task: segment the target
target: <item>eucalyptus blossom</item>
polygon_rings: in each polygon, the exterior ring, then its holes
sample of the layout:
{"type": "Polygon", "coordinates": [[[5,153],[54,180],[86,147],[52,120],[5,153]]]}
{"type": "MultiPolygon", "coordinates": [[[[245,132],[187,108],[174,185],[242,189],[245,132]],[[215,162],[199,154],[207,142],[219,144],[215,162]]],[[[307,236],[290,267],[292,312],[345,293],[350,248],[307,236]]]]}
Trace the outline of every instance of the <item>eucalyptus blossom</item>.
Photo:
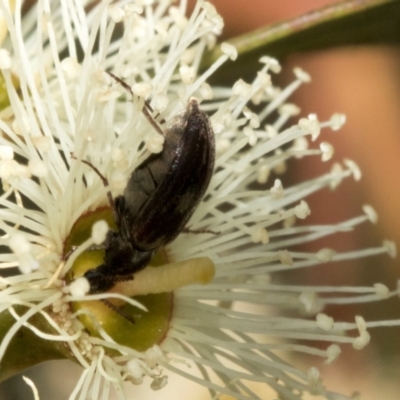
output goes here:
{"type": "Polygon", "coordinates": [[[288,102],[292,92],[312,79],[303,69],[295,68],[293,81],[282,89],[272,85],[272,75],[281,72],[279,62],[264,55],[252,81],[237,80],[232,87],[212,86],[206,81],[224,63],[234,63],[238,55],[233,45],[217,42],[224,22],[210,2],[198,1],[191,15],[187,15],[186,2],[154,1],[51,2],[42,0],[22,17],[20,1],[13,10],[3,1],[0,6],[8,31],[0,51],[0,66],[9,100],[0,111],[0,176],[4,192],[0,198],[1,266],[3,270],[0,311],[10,313],[15,320],[0,344],[1,359],[21,326],[50,343],[63,343],[71,359],[83,366],[83,373],[70,399],[107,399],[113,390],[124,400],[125,382],[149,385],[156,391],[168,384],[168,375],[176,373],[208,388],[212,396],[227,394],[239,399],[263,397],[252,389],[254,381],[270,386],[281,399],[300,399],[307,393],[329,399],[349,399],[326,389],[316,366],[302,372],[280,356],[297,352],[324,358],[327,364],[337,359],[344,344],[362,350],[370,341],[369,328],[390,322],[367,322],[359,315],[351,322],[337,321],[323,311],[328,305],[375,301],[398,295],[398,291],[377,283],[371,287],[293,285],[282,280],[279,273],[309,268],[323,269],[326,264],[397,252],[389,240],[375,247],[342,252],[327,247],[315,252],[300,251],[297,246],[357,228],[361,224],[378,221],[372,206],[364,205],[359,216],[332,224],[309,225],[306,220],[311,211],[305,198],[324,187],[334,189],[345,179],[359,180],[362,174],[353,160],[331,163],[334,148],[319,136],[340,129],[346,118],[340,113],[323,122],[315,115],[301,116],[299,107],[288,102]],[[206,194],[189,222],[190,232],[183,231],[173,242],[162,248],[156,258],[131,281],[121,283],[108,292],[93,295],[76,283],[84,271],[102,263],[102,245],[108,230],[114,223],[108,195],[114,198],[122,193],[131,174],[149,156],[163,152],[163,138],[150,122],[145,101],[151,108],[151,119],[162,130],[194,97],[210,119],[215,136],[216,156],[215,169],[206,194]],[[285,185],[283,173],[290,159],[301,165],[301,158],[317,156],[326,164],[326,173],[293,185],[285,185]],[[203,54],[218,45],[222,55],[206,69],[202,67],[203,54]],[[51,333],[37,327],[28,320],[39,314],[51,328],[51,333]],[[316,340],[327,344],[324,349],[314,346],[316,340]]]}

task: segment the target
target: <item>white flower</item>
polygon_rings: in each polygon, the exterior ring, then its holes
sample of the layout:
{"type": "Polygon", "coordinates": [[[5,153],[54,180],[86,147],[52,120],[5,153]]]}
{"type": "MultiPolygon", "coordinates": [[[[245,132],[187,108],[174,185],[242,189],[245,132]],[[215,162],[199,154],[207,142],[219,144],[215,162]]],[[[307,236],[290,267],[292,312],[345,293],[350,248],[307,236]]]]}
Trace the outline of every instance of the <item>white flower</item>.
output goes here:
{"type": "Polygon", "coordinates": [[[294,246],[350,230],[377,217],[368,206],[360,216],[332,225],[308,226],[304,221],[310,212],[305,197],[324,187],[335,187],[345,178],[361,176],[355,163],[347,160],[323,175],[296,185],[286,185],[282,174],[289,159],[317,155],[325,162],[333,156],[333,147],[326,142],[309,148],[325,128],[338,129],[345,119],[338,114],[323,123],[313,114],[287,129],[288,120],[299,113],[299,108],[286,102],[294,90],[311,78],[298,68],[294,82],[282,90],[271,85],[271,73],[280,71],[277,61],[264,56],[253,82],[238,81],[230,88],[208,86],[207,79],[219,66],[238,57],[232,45],[221,44],[222,56],[205,71],[199,70],[203,53],[214,45],[224,23],[210,3],[199,1],[190,17],[185,15],[185,0],[174,7],[169,0],[104,2],[85,8],[83,2],[51,2],[42,0],[21,20],[20,9],[13,12],[1,1],[0,6],[9,31],[0,51],[0,65],[11,105],[0,112],[0,175],[5,193],[0,198],[1,244],[8,249],[0,255],[2,269],[18,267],[21,273],[2,278],[0,313],[10,311],[16,321],[0,344],[0,359],[21,325],[47,340],[64,342],[69,352],[85,369],[71,398],[106,399],[112,386],[124,398],[122,382],[141,383],[146,375],[152,379],[151,388],[160,389],[167,384],[167,370],[177,373],[207,387],[213,396],[224,393],[239,399],[260,398],[252,389],[251,382],[266,383],[284,399],[301,399],[304,393],[318,394],[327,399],[346,399],[326,389],[315,366],[302,372],[279,358],[280,351],[295,351],[325,358],[329,364],[341,353],[338,344],[349,344],[360,350],[371,340],[367,328],[374,325],[356,316],[354,323],[337,321],[322,312],[327,305],[380,300],[399,294],[397,288],[390,290],[380,283],[370,287],[292,286],[281,281],[278,273],[384,253],[395,254],[394,244],[387,242],[378,247],[342,253],[324,247],[314,254],[300,251],[294,246]],[[132,171],[152,153],[162,152],[163,140],[142,112],[145,98],[152,107],[159,126],[185,108],[190,98],[195,97],[210,117],[215,136],[217,156],[215,170],[206,195],[189,222],[189,229],[206,233],[184,233],[163,249],[164,262],[176,263],[163,268],[144,268],[142,293],[177,290],[136,300],[127,298],[117,292],[87,296],[87,281],[70,278],[86,259],[94,267],[103,261],[98,251],[84,251],[103,241],[108,229],[104,222],[93,224],[98,219],[113,225],[107,194],[110,187],[113,197],[121,194],[132,171]],[[131,308],[118,314],[95,299],[117,298],[131,302],[131,308]],[[37,313],[42,315],[55,332],[43,332],[26,321],[37,313]],[[160,311],[163,316],[157,324],[158,336],[151,336],[142,320],[153,320],[160,311]],[[327,341],[325,351],[295,341],[327,341]],[[109,69],[131,87],[132,95],[121,83],[106,73],[109,69]],[[109,180],[109,189],[94,170],[83,161],[88,161],[109,180]],[[213,282],[176,289],[193,282],[209,282],[215,271],[213,282]],[[197,366],[189,372],[180,368],[188,365],[197,366]],[[24,313],[18,314],[15,306],[23,306],[24,313]],[[132,311],[137,324],[128,321],[132,311]],[[76,237],[86,229],[84,239],[76,237]]]}

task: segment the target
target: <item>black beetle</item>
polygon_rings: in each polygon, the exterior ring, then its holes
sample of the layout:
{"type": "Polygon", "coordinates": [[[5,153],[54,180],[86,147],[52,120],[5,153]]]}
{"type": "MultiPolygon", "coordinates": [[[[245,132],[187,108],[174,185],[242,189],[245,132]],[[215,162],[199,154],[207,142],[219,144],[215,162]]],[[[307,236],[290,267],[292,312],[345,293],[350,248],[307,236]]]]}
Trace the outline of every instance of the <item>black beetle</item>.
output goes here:
{"type": "MultiPolygon", "coordinates": [[[[151,155],[138,167],[133,171],[123,194],[113,199],[108,192],[113,208],[113,212],[118,231],[109,230],[104,245],[105,250],[104,263],[95,268],[88,270],[83,276],[89,281],[91,294],[105,292],[119,282],[133,279],[133,274],[145,267],[159,248],[175,239],[185,226],[207,190],[213,171],[215,156],[214,134],[207,114],[200,110],[197,100],[193,98],[189,101],[187,108],[172,119],[162,133],[165,139],[161,153],[151,155]]],[[[144,113],[154,127],[155,123],[150,114],[151,109],[146,103],[144,113]]],[[[92,166],[102,179],[106,182],[105,178],[92,166]]]]}

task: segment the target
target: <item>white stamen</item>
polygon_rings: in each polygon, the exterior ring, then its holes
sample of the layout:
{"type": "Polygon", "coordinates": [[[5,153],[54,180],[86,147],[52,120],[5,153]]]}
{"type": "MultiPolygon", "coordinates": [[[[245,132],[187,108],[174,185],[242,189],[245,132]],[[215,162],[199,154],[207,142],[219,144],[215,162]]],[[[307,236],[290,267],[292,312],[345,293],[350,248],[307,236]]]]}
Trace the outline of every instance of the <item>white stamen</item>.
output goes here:
{"type": "Polygon", "coordinates": [[[24,376],[22,377],[25,382],[32,390],[34,396],[34,400],[40,400],[40,399],[39,395],[38,390],[35,385],[33,381],[27,377],[24,376]]]}
{"type": "Polygon", "coordinates": [[[32,136],[32,142],[36,148],[38,150],[45,153],[46,152],[48,152],[50,148],[50,142],[49,138],[42,136],[32,136]]]}

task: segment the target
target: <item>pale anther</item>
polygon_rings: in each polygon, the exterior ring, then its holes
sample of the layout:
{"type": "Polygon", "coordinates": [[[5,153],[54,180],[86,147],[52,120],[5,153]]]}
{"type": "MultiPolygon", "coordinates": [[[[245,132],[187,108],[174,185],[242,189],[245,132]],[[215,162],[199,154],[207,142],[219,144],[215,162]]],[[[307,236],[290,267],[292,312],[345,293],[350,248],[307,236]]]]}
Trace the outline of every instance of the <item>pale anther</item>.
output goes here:
{"type": "Polygon", "coordinates": [[[299,114],[301,110],[300,109],[297,105],[290,103],[286,103],[279,107],[278,111],[280,115],[285,115],[288,117],[294,116],[299,114]]]}
{"type": "Polygon", "coordinates": [[[361,316],[355,316],[355,321],[360,334],[366,331],[367,329],[367,327],[365,319],[361,316]]]}
{"type": "Polygon", "coordinates": [[[208,83],[204,82],[201,86],[200,88],[200,92],[201,96],[204,100],[212,100],[214,95],[211,87],[208,83]]]}
{"type": "Polygon", "coordinates": [[[154,96],[152,102],[153,109],[161,113],[162,112],[166,109],[169,103],[169,101],[168,96],[164,93],[158,93],[158,94],[154,96]]]}
{"type": "Polygon", "coordinates": [[[259,60],[259,62],[264,64],[268,65],[270,70],[275,73],[279,73],[281,71],[281,67],[278,61],[274,58],[267,56],[262,56],[259,60]]]}
{"type": "Polygon", "coordinates": [[[142,378],[144,374],[143,368],[140,363],[139,360],[135,359],[128,360],[127,367],[129,371],[135,381],[141,381],[142,378]]]}
{"type": "Polygon", "coordinates": [[[149,367],[152,368],[159,364],[162,359],[163,355],[163,353],[159,345],[153,345],[152,347],[147,350],[146,351],[146,362],[149,367]]]}
{"type": "Polygon", "coordinates": [[[113,4],[108,6],[108,10],[111,17],[114,22],[117,23],[121,22],[124,18],[125,17],[125,13],[124,9],[116,5],[113,4]]]}
{"type": "Polygon", "coordinates": [[[0,145],[0,159],[5,160],[13,160],[14,156],[14,152],[11,146],[4,145],[0,145]]]}
{"type": "Polygon", "coordinates": [[[126,186],[128,181],[128,177],[125,172],[120,171],[116,170],[111,175],[109,182],[112,189],[118,191],[122,191],[124,190],[126,186]]]}
{"type": "Polygon", "coordinates": [[[376,283],[373,285],[376,291],[377,296],[378,296],[383,299],[389,298],[390,292],[387,286],[381,283],[376,283]]]}
{"type": "Polygon", "coordinates": [[[386,241],[383,241],[383,245],[387,252],[391,258],[396,258],[397,254],[397,248],[396,244],[392,241],[388,240],[384,240],[386,241]]]}
{"type": "Polygon", "coordinates": [[[269,236],[267,230],[264,228],[259,227],[254,230],[252,234],[252,241],[255,243],[260,243],[265,244],[269,243],[269,236]]]}
{"type": "Polygon", "coordinates": [[[362,208],[364,212],[368,218],[371,223],[376,224],[378,221],[378,215],[373,207],[369,205],[364,205],[362,208]]]}
{"type": "Polygon", "coordinates": [[[257,142],[257,135],[255,131],[251,128],[250,127],[246,127],[243,129],[243,133],[248,137],[248,142],[250,146],[255,146],[257,142]]]}
{"type": "Polygon", "coordinates": [[[285,250],[279,250],[278,252],[278,256],[281,263],[285,265],[289,265],[290,266],[294,264],[293,259],[289,251],[285,250]]]}
{"type": "Polygon", "coordinates": [[[307,83],[311,82],[311,76],[306,72],[302,69],[298,67],[297,67],[293,69],[293,71],[296,77],[301,81],[305,83],[307,83]]]}
{"type": "Polygon", "coordinates": [[[65,57],[61,62],[61,68],[62,70],[66,75],[69,79],[73,79],[79,76],[81,71],[81,67],[76,58],[70,57],[65,57]]]}
{"type": "Polygon", "coordinates": [[[275,179],[274,184],[274,185],[270,190],[271,198],[276,200],[284,197],[284,190],[281,182],[279,179],[275,179]]]}
{"type": "Polygon", "coordinates": [[[320,145],[320,149],[322,153],[322,161],[325,162],[331,159],[334,153],[334,149],[332,145],[326,142],[322,142],[320,145]]]}
{"type": "Polygon", "coordinates": [[[22,254],[29,253],[31,248],[31,245],[24,234],[19,232],[15,232],[10,238],[9,242],[9,246],[14,253],[17,254],[22,254]]]}
{"type": "Polygon", "coordinates": [[[81,277],[76,279],[69,285],[69,289],[71,296],[76,297],[82,297],[86,295],[90,290],[90,285],[89,281],[85,278],[81,277]]]}
{"type": "Polygon", "coordinates": [[[331,363],[337,359],[341,352],[341,348],[336,344],[333,344],[329,346],[326,351],[327,359],[324,363],[326,364],[330,364],[331,363]]]}
{"type": "Polygon", "coordinates": [[[132,92],[138,96],[141,97],[145,98],[152,92],[153,88],[151,84],[149,83],[135,83],[132,87],[132,92]]]}
{"type": "Polygon", "coordinates": [[[339,186],[343,179],[343,168],[341,164],[339,163],[334,163],[331,169],[331,175],[335,176],[333,177],[332,177],[329,185],[331,189],[332,190],[336,189],[339,186]]]}
{"type": "Polygon", "coordinates": [[[267,182],[270,175],[270,169],[268,165],[263,165],[257,169],[257,182],[260,184],[264,184],[267,182]]]}
{"type": "Polygon", "coordinates": [[[370,335],[367,331],[363,331],[358,337],[354,339],[352,345],[354,349],[359,350],[363,349],[370,341],[370,335]]]}
{"type": "Polygon", "coordinates": [[[248,98],[250,96],[252,88],[252,86],[248,84],[244,81],[241,79],[239,79],[239,80],[235,82],[232,88],[232,93],[236,95],[240,96],[244,98],[248,98]]]}
{"type": "Polygon", "coordinates": [[[316,293],[312,291],[305,291],[300,294],[299,299],[299,300],[304,306],[305,311],[309,313],[315,312],[319,308],[318,303],[318,298],[316,293]]]}
{"type": "Polygon", "coordinates": [[[321,262],[329,262],[332,260],[336,253],[334,250],[326,248],[319,250],[316,255],[317,259],[321,262]]]}
{"type": "Polygon", "coordinates": [[[127,14],[142,14],[143,12],[143,6],[138,4],[130,3],[132,4],[129,4],[125,5],[124,9],[127,14]]]}
{"type": "Polygon", "coordinates": [[[164,136],[161,135],[155,132],[149,135],[146,141],[146,149],[152,153],[157,154],[161,152],[163,148],[163,145],[165,140],[164,136]]]}
{"type": "Polygon", "coordinates": [[[355,180],[358,181],[361,179],[362,175],[361,171],[357,164],[352,160],[348,159],[346,159],[345,158],[344,163],[351,172],[355,180]]]}
{"type": "Polygon", "coordinates": [[[310,367],[307,373],[308,382],[311,388],[316,389],[321,385],[321,381],[320,374],[319,370],[315,367],[310,367]]]}
{"type": "Polygon", "coordinates": [[[232,61],[236,60],[238,54],[236,48],[232,45],[228,43],[222,43],[221,46],[221,51],[229,57],[232,61]]]}
{"type": "Polygon", "coordinates": [[[93,224],[91,233],[91,237],[94,243],[94,244],[99,245],[103,243],[109,230],[109,228],[107,222],[103,220],[99,220],[93,224]]]}
{"type": "Polygon", "coordinates": [[[311,211],[307,203],[303,200],[302,200],[299,205],[295,206],[295,214],[297,218],[301,219],[305,219],[311,212],[311,211]]]}
{"type": "Polygon", "coordinates": [[[150,386],[154,391],[159,390],[166,386],[168,382],[168,376],[164,375],[163,376],[154,378],[150,386]]]}
{"type": "Polygon", "coordinates": [[[258,71],[257,74],[257,80],[258,80],[261,87],[264,88],[271,86],[272,82],[271,77],[271,75],[263,71],[258,71]]]}
{"type": "Polygon", "coordinates": [[[342,127],[346,122],[346,115],[337,113],[331,116],[330,123],[331,129],[334,131],[341,129],[342,127]]]}
{"type": "Polygon", "coordinates": [[[332,329],[334,325],[334,320],[333,318],[328,316],[325,314],[319,313],[318,315],[317,313],[316,320],[317,326],[323,330],[328,331],[332,329]]]}
{"type": "Polygon", "coordinates": [[[179,72],[182,80],[184,84],[188,85],[194,82],[194,80],[196,76],[196,72],[194,68],[187,65],[183,65],[179,68],[179,72]]]}

